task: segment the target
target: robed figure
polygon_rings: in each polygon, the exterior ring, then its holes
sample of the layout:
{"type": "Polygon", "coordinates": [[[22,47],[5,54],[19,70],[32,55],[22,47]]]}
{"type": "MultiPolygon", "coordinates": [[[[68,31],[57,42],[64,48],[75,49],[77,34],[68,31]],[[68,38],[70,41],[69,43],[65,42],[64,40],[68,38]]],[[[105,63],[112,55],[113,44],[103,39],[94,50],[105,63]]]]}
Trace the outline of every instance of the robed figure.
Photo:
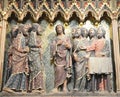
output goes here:
{"type": "Polygon", "coordinates": [[[33,92],[43,92],[45,88],[44,85],[45,81],[44,80],[44,75],[43,77],[44,73],[44,67],[42,61],[41,47],[42,47],[40,35],[41,35],[43,31],[41,26],[39,24],[35,23],[33,23],[30,33],[28,44],[30,49],[29,56],[29,66],[30,70],[29,75],[30,73],[29,78],[29,90],[33,92]]]}
{"type": "Polygon", "coordinates": [[[87,54],[86,49],[81,48],[84,46],[88,46],[89,44],[89,42],[87,38],[88,37],[88,33],[87,29],[83,28],[77,28],[76,32],[74,33],[75,35],[74,34],[73,47],[73,56],[75,71],[75,83],[74,90],[77,91],[83,91],[81,92],[85,91],[86,87],[86,79],[88,71],[87,68],[88,70],[87,65],[87,57],[86,59],[87,54]]]}
{"type": "Polygon", "coordinates": [[[3,89],[4,91],[11,92],[19,91],[23,92],[21,91],[26,91],[26,75],[27,75],[29,70],[28,65],[28,55],[27,57],[29,50],[29,49],[26,43],[26,38],[24,37],[27,37],[28,33],[25,32],[27,32],[25,28],[24,30],[24,25],[22,24],[19,25],[18,33],[16,37],[12,42],[12,53],[10,65],[11,65],[11,75],[8,80],[6,84],[3,89]]]}
{"type": "Polygon", "coordinates": [[[69,78],[71,75],[70,76],[71,62],[71,54],[70,56],[71,43],[69,38],[65,36],[64,29],[65,28],[61,25],[57,25],[56,27],[56,31],[57,35],[53,42],[51,46],[51,52],[54,64],[55,74],[55,83],[54,81],[55,86],[53,87],[55,87],[54,92],[57,91],[58,91],[59,87],[62,86],[63,86],[62,90],[65,92],[69,91],[68,90],[67,87],[67,83],[69,78]]]}

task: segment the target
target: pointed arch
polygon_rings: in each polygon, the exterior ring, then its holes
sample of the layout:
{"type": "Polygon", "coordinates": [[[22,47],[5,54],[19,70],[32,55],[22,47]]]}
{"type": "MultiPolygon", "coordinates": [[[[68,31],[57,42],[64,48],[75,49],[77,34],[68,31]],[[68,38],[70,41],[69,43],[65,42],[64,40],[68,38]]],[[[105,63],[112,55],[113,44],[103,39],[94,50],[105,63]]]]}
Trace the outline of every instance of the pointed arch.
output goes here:
{"type": "Polygon", "coordinates": [[[105,11],[101,17],[100,16],[100,21],[104,20],[110,24],[111,22],[111,18],[106,11],[105,11]]]}
{"type": "Polygon", "coordinates": [[[91,13],[92,17],[93,15],[94,17],[97,21],[99,16],[93,5],[90,4],[86,7],[84,15],[84,20],[88,14],[91,13]]]}
{"type": "Polygon", "coordinates": [[[19,19],[20,15],[20,11],[16,5],[14,4],[16,3],[10,3],[12,4],[8,6],[6,13],[4,16],[4,17],[6,20],[10,17],[12,13],[15,13],[16,17],[18,17],[19,19]]]}
{"type": "Polygon", "coordinates": [[[50,14],[48,12],[44,11],[42,11],[40,15],[37,16],[38,22],[39,22],[43,19],[47,20],[48,22],[52,21],[50,19],[50,14]]]}
{"type": "Polygon", "coordinates": [[[73,4],[68,12],[68,19],[70,19],[71,18],[73,14],[77,14],[76,15],[79,19],[83,19],[83,16],[81,12],[76,4],[74,4],[74,6],[73,4]]]}
{"type": "Polygon", "coordinates": [[[32,15],[28,10],[26,14],[23,18],[23,21],[21,22],[26,23],[29,19],[32,23],[34,20],[34,19],[32,15]]]}
{"type": "Polygon", "coordinates": [[[48,18],[47,19],[51,20],[51,16],[52,18],[51,12],[48,7],[44,4],[40,7],[39,6],[39,10],[37,12],[36,17],[37,21],[41,16],[42,18],[42,15],[44,15],[48,18]]]}
{"type": "Polygon", "coordinates": [[[108,5],[104,4],[106,5],[103,5],[99,13],[99,20],[104,14],[105,11],[111,19],[113,16],[112,17],[112,12],[110,8],[109,9],[108,5]]]}
{"type": "Polygon", "coordinates": [[[55,21],[56,21],[57,17],[62,21],[66,20],[65,19],[64,16],[65,18],[65,13],[59,10],[55,12],[54,12],[52,16],[52,20],[55,21]]]}
{"type": "Polygon", "coordinates": [[[28,12],[35,21],[36,16],[34,8],[29,4],[27,4],[24,8],[21,15],[21,20],[23,20],[26,16],[28,14],[28,12]]]}
{"type": "Polygon", "coordinates": [[[95,24],[97,20],[94,15],[93,15],[91,11],[89,11],[88,14],[87,13],[84,19],[84,23],[85,22],[88,20],[89,20],[94,24],[95,24]]]}

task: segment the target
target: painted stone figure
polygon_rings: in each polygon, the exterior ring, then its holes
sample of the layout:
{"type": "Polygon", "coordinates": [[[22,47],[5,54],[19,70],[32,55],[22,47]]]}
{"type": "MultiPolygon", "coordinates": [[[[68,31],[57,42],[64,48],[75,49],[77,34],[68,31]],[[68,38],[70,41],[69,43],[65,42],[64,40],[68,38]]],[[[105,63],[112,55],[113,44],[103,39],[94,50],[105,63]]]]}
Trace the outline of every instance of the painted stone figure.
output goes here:
{"type": "Polygon", "coordinates": [[[68,79],[69,79],[71,75],[70,76],[71,61],[70,48],[71,50],[71,43],[69,38],[65,36],[64,27],[61,25],[57,25],[55,29],[56,29],[56,33],[57,35],[52,44],[52,48],[54,48],[50,50],[52,50],[52,55],[54,56],[52,56],[54,60],[54,63],[55,67],[54,65],[55,73],[55,87],[54,85],[55,89],[54,87],[53,92],[58,92],[59,87],[62,86],[63,86],[62,91],[66,92],[68,91],[67,86],[68,79]]]}
{"type": "Polygon", "coordinates": [[[106,33],[103,27],[99,27],[97,33],[97,37],[98,39],[91,45],[87,47],[87,51],[95,51],[95,57],[92,58],[91,56],[89,59],[89,66],[90,64],[89,73],[92,74],[97,74],[98,77],[99,75],[99,80],[97,82],[97,86],[99,91],[103,91],[106,90],[110,91],[111,86],[110,85],[110,75],[112,72],[112,65],[110,57],[110,55],[109,42],[105,39],[105,35],[106,33]]]}
{"type": "Polygon", "coordinates": [[[9,78],[11,74],[11,69],[12,61],[13,49],[14,51],[13,46],[12,44],[18,33],[18,25],[14,25],[11,30],[10,34],[9,35],[10,39],[9,37],[8,50],[5,57],[7,57],[6,60],[7,58],[6,62],[7,61],[5,70],[6,68],[5,72],[6,71],[5,79],[4,80],[6,84],[6,82],[9,78]]]}
{"type": "MultiPolygon", "coordinates": [[[[97,80],[97,76],[96,78],[94,74],[90,74],[88,75],[87,86],[87,91],[92,91],[96,90],[97,86],[96,88],[97,80]],[[94,80],[93,82],[91,81],[94,80]]],[[[96,37],[97,33],[97,32],[95,28],[90,28],[89,31],[88,36],[89,34],[89,40],[90,38],[89,43],[89,45],[91,45],[95,43],[97,39],[97,35],[96,37]]],[[[89,51],[89,57],[95,57],[95,51],[93,50],[91,51],[89,51]]],[[[89,70],[89,67],[88,68],[89,70]]]]}
{"type": "Polygon", "coordinates": [[[86,87],[86,82],[87,68],[87,60],[86,58],[87,54],[86,49],[83,49],[80,47],[84,46],[88,46],[89,44],[87,37],[88,37],[88,33],[87,29],[83,28],[79,29],[81,28],[79,28],[77,29],[75,35],[76,33],[75,38],[73,44],[73,57],[75,61],[75,65],[74,63],[75,69],[75,86],[74,90],[79,91],[79,90],[81,91],[85,91],[86,87]]]}
{"type": "Polygon", "coordinates": [[[41,47],[42,47],[40,35],[41,35],[43,31],[42,27],[38,24],[37,23],[33,23],[30,33],[29,40],[28,44],[30,49],[29,56],[29,65],[30,71],[29,75],[30,73],[29,82],[29,90],[33,92],[39,92],[39,93],[44,91],[45,88],[44,83],[45,83],[44,78],[44,74],[43,76],[44,72],[44,67],[42,62],[42,58],[41,54],[42,56],[41,47]]]}
{"type": "Polygon", "coordinates": [[[12,73],[6,84],[3,89],[5,91],[11,92],[18,91],[22,91],[20,92],[26,91],[26,75],[27,75],[29,70],[27,69],[29,69],[28,66],[28,59],[27,55],[29,51],[29,49],[27,45],[26,46],[26,41],[25,37],[27,37],[28,32],[27,34],[25,28],[24,30],[24,25],[22,24],[20,24],[18,29],[18,33],[16,37],[17,38],[14,38],[12,45],[12,50],[13,50],[11,58],[11,63],[12,73]]]}

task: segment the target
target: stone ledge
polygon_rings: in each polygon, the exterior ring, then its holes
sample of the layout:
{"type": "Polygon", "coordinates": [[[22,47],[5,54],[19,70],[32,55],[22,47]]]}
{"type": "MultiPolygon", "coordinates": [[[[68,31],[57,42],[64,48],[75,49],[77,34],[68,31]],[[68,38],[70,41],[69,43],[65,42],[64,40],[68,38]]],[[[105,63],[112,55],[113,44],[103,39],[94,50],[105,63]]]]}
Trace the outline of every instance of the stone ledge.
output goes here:
{"type": "Polygon", "coordinates": [[[35,94],[31,93],[29,93],[23,94],[19,93],[13,94],[5,92],[1,92],[0,95],[0,97],[120,97],[120,93],[116,93],[112,92],[112,93],[105,92],[101,92],[97,93],[96,91],[96,93],[88,92],[83,92],[79,93],[81,92],[77,92],[71,93],[73,92],[67,93],[58,93],[50,94],[52,93],[45,94],[41,94],[35,93],[37,94],[33,93],[35,94]]]}

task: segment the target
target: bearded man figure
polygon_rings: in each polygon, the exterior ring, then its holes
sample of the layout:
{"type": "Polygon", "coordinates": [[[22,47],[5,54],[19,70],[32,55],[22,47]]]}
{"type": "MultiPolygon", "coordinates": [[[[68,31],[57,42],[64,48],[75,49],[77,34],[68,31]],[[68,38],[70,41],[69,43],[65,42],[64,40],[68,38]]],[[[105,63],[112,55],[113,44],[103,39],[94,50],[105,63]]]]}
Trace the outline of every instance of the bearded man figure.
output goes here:
{"type": "Polygon", "coordinates": [[[63,86],[62,90],[65,92],[67,92],[68,91],[67,86],[68,79],[69,79],[71,75],[70,76],[71,63],[72,65],[71,60],[70,50],[71,48],[71,43],[69,38],[65,36],[64,27],[61,25],[57,25],[56,28],[56,33],[57,35],[55,39],[52,44],[52,49],[53,47],[52,52],[52,57],[54,58],[53,62],[54,60],[55,74],[55,87],[54,85],[55,89],[54,87],[53,92],[58,92],[59,87],[62,86],[63,86]]]}

